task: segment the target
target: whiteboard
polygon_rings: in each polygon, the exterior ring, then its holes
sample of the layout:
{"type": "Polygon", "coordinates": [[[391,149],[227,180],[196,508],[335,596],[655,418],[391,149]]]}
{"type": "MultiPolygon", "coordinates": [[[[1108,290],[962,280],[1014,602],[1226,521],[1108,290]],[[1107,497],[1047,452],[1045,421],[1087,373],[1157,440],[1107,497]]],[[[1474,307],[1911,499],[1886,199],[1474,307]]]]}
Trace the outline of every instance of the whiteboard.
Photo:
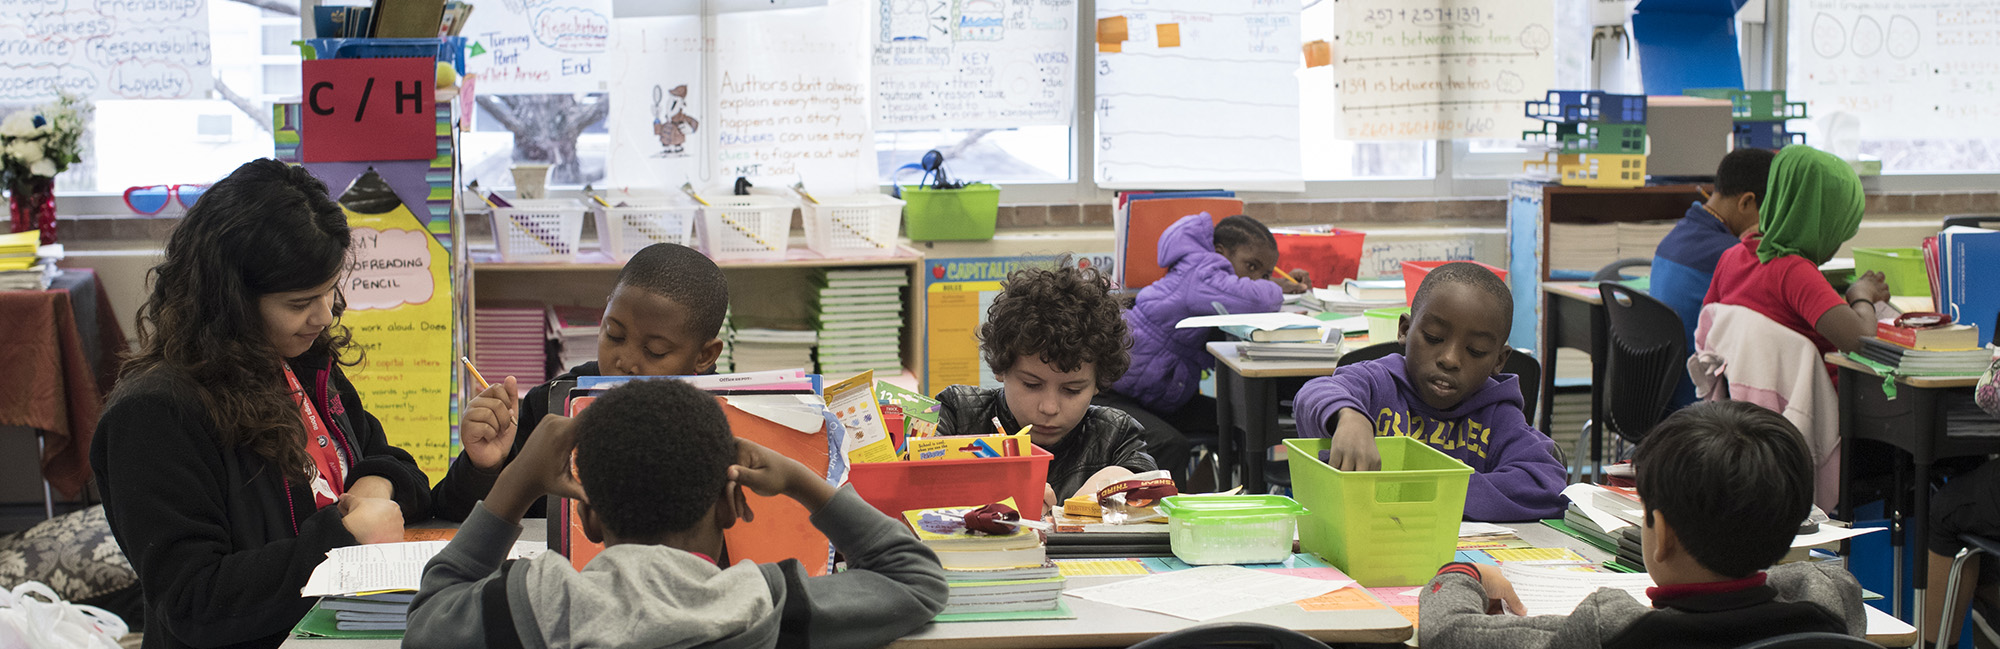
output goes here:
{"type": "Polygon", "coordinates": [[[610,148],[606,182],[609,187],[677,188],[685,182],[700,187],[706,185],[699,176],[707,148],[703,130],[713,128],[703,77],[702,19],[694,16],[617,18],[612,70],[608,125],[610,148]]]}
{"type": "Polygon", "coordinates": [[[831,0],[825,7],[722,14],[710,17],[715,53],[707,78],[713,108],[702,126],[712,148],[713,188],[723,187],[741,175],[762,187],[782,187],[801,181],[815,194],[834,195],[873,191],[877,182],[874,138],[870,117],[869,53],[865,41],[868,29],[863,20],[872,0],[831,0]]]}
{"type": "Polygon", "coordinates": [[[1103,188],[1208,188],[1285,191],[1302,191],[1298,72],[1301,68],[1300,3],[1295,0],[1099,0],[1096,13],[1098,50],[1095,61],[1095,181],[1103,188]]]}
{"type": "Polygon", "coordinates": [[[89,3],[58,0],[11,0],[0,3],[0,104],[52,101],[61,90],[93,99],[166,99],[205,98],[213,84],[207,0],[98,0],[89,3]]]}
{"type": "Polygon", "coordinates": [[[468,38],[467,73],[477,75],[477,92],[489,94],[525,94],[592,93],[607,90],[605,82],[609,77],[609,55],[612,33],[611,0],[499,0],[478,3],[460,34],[468,38]]]}
{"type": "Polygon", "coordinates": [[[1816,119],[1837,111],[1858,116],[1862,139],[1979,138],[2000,136],[2000,40],[2000,3],[1988,0],[1791,0],[1788,12],[1787,98],[1806,102],[1809,114],[1816,119]]]}
{"type": "Polygon", "coordinates": [[[1555,58],[1553,34],[1554,9],[1551,0],[1447,0],[1436,5],[1418,6],[1399,0],[1342,0],[1338,5],[1333,63],[1337,71],[1338,129],[1343,139],[1374,140],[1467,138],[1518,139],[1521,131],[1539,127],[1523,114],[1526,101],[1543,99],[1554,83],[1555,58]]]}
{"type": "Polygon", "coordinates": [[[1041,0],[1031,3],[1003,3],[996,0],[873,0],[875,15],[871,21],[876,128],[883,130],[929,130],[995,128],[1070,124],[1074,108],[1076,36],[1079,9],[1075,0],[1041,0]]]}

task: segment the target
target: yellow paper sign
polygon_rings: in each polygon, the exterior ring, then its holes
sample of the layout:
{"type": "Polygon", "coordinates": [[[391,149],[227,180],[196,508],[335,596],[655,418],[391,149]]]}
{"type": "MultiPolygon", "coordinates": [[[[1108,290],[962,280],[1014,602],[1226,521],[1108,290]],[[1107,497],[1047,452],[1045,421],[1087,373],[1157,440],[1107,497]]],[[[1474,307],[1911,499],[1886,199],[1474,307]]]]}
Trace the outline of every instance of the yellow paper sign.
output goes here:
{"type": "Polygon", "coordinates": [[[350,329],[354,344],[366,353],[362,365],[346,370],[366,409],[381,422],[389,443],[410,453],[434,484],[445,476],[450,458],[450,392],[452,385],[452,294],[448,271],[449,255],[405,206],[383,214],[368,214],[346,211],[352,234],[352,258],[339,286],[348,306],[340,321],[350,329]]]}

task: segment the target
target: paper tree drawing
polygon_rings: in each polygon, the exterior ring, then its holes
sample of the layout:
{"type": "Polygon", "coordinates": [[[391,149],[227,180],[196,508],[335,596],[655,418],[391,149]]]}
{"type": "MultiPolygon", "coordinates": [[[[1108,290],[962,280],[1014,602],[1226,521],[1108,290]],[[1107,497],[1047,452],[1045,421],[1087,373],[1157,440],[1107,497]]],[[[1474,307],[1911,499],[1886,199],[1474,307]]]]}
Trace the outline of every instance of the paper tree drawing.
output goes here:
{"type": "Polygon", "coordinates": [[[699,129],[698,119],[686,114],[688,87],[684,84],[667,91],[657,84],[653,87],[654,107],[654,117],[653,130],[664,149],[654,157],[686,157],[685,146],[689,136],[699,129]]]}

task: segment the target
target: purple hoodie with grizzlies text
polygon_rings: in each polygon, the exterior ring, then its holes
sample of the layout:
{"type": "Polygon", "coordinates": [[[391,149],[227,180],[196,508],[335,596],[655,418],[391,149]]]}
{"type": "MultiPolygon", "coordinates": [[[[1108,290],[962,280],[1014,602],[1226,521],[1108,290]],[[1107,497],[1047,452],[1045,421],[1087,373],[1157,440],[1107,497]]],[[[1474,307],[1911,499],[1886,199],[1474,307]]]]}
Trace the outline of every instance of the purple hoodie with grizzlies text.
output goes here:
{"type": "Polygon", "coordinates": [[[1423,402],[1407,378],[1405,356],[1392,354],[1381,358],[1338,368],[1333,375],[1309,380],[1295,398],[1295,416],[1301,437],[1331,438],[1339,410],[1350,407],[1370,416],[1377,436],[1400,435],[1412,437],[1467,464],[1475,471],[1470,480],[1463,516],[1476,521],[1525,521],[1562,517],[1567,502],[1560,492],[1566,484],[1566,469],[1554,458],[1552,440],[1527,425],[1516,375],[1489,376],[1481,387],[1450,410],[1436,410],[1423,402]]]}

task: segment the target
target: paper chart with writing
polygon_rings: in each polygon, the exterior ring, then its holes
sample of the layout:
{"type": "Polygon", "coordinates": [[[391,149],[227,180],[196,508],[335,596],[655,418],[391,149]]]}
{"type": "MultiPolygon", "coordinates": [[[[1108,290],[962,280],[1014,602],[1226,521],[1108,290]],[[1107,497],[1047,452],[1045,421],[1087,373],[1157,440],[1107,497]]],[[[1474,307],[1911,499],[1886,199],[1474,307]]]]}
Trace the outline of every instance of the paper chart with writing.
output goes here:
{"type": "Polygon", "coordinates": [[[1271,573],[1234,566],[1205,566],[1196,568],[1066,591],[1065,595],[1134,609],[1151,611],[1198,621],[1207,620],[1316,597],[1352,585],[1353,581],[1328,581],[1271,573]]]}
{"type": "Polygon", "coordinates": [[[1303,189],[1299,130],[1300,2],[1275,0],[1103,0],[1096,5],[1095,116],[1096,182],[1105,188],[1216,189],[1296,191],[1303,189]]]}
{"type": "Polygon", "coordinates": [[[176,99],[205,97],[213,85],[208,9],[206,0],[11,0],[0,3],[0,103],[46,102],[65,91],[93,99],[176,99]]]}
{"type": "Polygon", "coordinates": [[[1817,120],[1837,111],[1858,116],[1861,139],[1979,138],[2000,136],[2000,58],[2000,6],[1989,0],[1791,0],[1788,17],[1791,54],[1787,59],[1787,99],[1807,102],[1808,112],[1817,120]]]}
{"type": "Polygon", "coordinates": [[[1412,3],[1405,0],[1343,0],[1338,6],[1332,62],[1337,72],[1338,131],[1343,139],[1370,140],[1464,138],[1512,138],[1532,126],[1524,115],[1524,102],[1543,98],[1554,82],[1553,6],[1550,0],[1435,0],[1430,3],[1412,3]]]}
{"type": "Polygon", "coordinates": [[[612,33],[612,0],[502,0],[480,3],[460,33],[468,39],[467,73],[478,75],[477,92],[485,94],[595,93],[605,90],[609,74],[612,33]]]}
{"type": "Polygon", "coordinates": [[[354,243],[346,274],[339,281],[348,306],[340,322],[349,328],[354,345],[365,351],[364,363],[346,371],[369,412],[379,420],[389,443],[410,453],[434,484],[445,476],[451,459],[452,313],[452,290],[448,270],[450,257],[441,244],[422,227],[407,207],[401,206],[386,214],[364,214],[346,211],[354,243]]]}
{"type": "Polygon", "coordinates": [[[883,130],[968,129],[1070,124],[1073,110],[1078,5],[1074,0],[872,0],[874,10],[872,51],[875,95],[875,128],[883,130]]]}
{"type": "Polygon", "coordinates": [[[866,0],[832,0],[825,7],[725,14],[713,17],[714,65],[710,76],[712,119],[703,124],[714,150],[712,161],[715,178],[724,183],[742,175],[761,186],[786,186],[802,180],[813,193],[832,195],[874,190],[877,181],[873,131],[870,121],[869,55],[866,46],[865,9],[873,5],[866,0]]]}
{"type": "Polygon", "coordinates": [[[624,18],[615,21],[617,47],[611,62],[608,125],[610,149],[606,185],[613,187],[641,187],[674,188],[691,181],[698,187],[706,185],[699,177],[706,151],[705,129],[712,129],[703,77],[702,19],[691,16],[624,18]]]}

